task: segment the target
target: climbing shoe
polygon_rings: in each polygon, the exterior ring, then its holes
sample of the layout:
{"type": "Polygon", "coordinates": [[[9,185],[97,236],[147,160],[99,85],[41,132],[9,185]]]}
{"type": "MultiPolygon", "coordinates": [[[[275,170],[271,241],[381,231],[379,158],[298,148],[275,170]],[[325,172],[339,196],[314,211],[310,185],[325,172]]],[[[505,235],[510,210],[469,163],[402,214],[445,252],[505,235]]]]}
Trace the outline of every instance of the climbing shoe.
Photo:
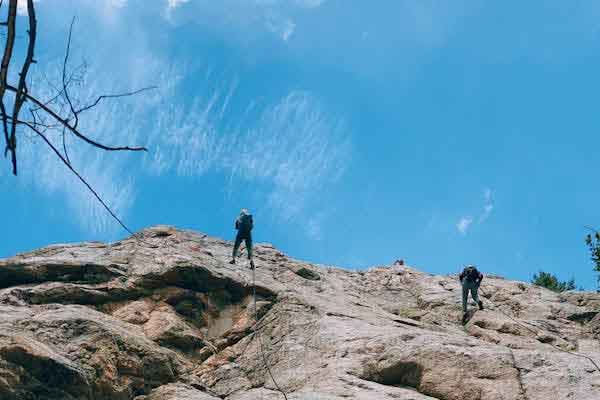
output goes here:
{"type": "Polygon", "coordinates": [[[478,305],[480,310],[484,310],[484,308],[483,304],[481,300],[479,300],[478,305]]]}
{"type": "Polygon", "coordinates": [[[233,259],[228,263],[233,264],[235,264],[235,262],[236,264],[235,259],[233,259]]]}
{"type": "Polygon", "coordinates": [[[255,268],[254,262],[251,260],[250,263],[250,269],[254,270],[255,268]]]}
{"type": "Polygon", "coordinates": [[[463,325],[465,325],[467,321],[468,315],[467,313],[463,313],[462,322],[463,325]]]}

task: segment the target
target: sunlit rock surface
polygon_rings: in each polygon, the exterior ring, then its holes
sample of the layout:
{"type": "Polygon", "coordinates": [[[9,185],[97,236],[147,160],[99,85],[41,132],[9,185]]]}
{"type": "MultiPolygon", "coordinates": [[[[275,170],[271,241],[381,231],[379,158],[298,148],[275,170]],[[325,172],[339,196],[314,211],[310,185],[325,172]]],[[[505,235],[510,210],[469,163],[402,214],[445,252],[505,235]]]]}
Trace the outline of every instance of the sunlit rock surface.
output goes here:
{"type": "Polygon", "coordinates": [[[228,265],[232,243],[197,233],[161,226],[145,230],[136,237],[110,244],[94,243],[56,245],[0,261],[0,399],[47,399],[226,400],[283,399],[267,370],[267,363],[279,387],[292,399],[509,400],[600,399],[600,372],[586,356],[600,363],[600,294],[577,292],[558,294],[524,283],[486,276],[482,286],[485,311],[470,312],[468,324],[461,325],[460,287],[455,276],[430,275],[404,265],[383,266],[360,272],[314,265],[289,258],[270,245],[256,246],[256,304],[253,300],[252,273],[242,256],[238,265],[228,265]]]}

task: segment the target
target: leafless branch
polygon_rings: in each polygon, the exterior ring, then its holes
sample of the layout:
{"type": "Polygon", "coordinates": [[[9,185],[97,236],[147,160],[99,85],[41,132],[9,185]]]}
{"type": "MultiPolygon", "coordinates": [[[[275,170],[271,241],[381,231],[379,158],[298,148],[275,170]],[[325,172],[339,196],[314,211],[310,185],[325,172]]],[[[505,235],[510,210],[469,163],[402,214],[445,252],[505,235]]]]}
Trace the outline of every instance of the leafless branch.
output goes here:
{"type": "MultiPolygon", "coordinates": [[[[62,125],[76,136],[86,142],[103,150],[110,151],[147,151],[147,148],[143,147],[117,146],[108,146],[88,138],[88,137],[78,131],[77,127],[71,125],[69,119],[63,118],[56,112],[39,100],[28,93],[24,93],[26,99],[30,101],[62,125]]],[[[16,93],[18,89],[8,84],[5,89],[16,93]]]]}
{"type": "Polygon", "coordinates": [[[155,86],[151,86],[149,87],[145,87],[134,91],[117,94],[103,95],[99,96],[94,102],[77,110],[75,113],[78,114],[88,110],[98,105],[102,100],[112,98],[118,98],[132,96],[139,94],[146,91],[152,90],[158,88],[155,86]]]}
{"type": "Polygon", "coordinates": [[[11,142],[6,117],[7,116],[4,104],[4,95],[6,90],[7,84],[8,71],[13,52],[15,37],[15,25],[17,6],[17,0],[10,0],[6,24],[7,28],[7,36],[2,61],[0,67],[0,111],[2,112],[3,124],[6,145],[5,152],[5,157],[9,151],[13,154],[17,151],[11,146],[11,142]]]}
{"type": "Polygon", "coordinates": [[[71,163],[69,157],[66,144],[66,128],[63,127],[62,132],[62,142],[64,154],[66,159],[69,163],[69,164],[71,163]]]}
{"type": "Polygon", "coordinates": [[[132,235],[135,235],[124,223],[111,209],[100,196],[93,188],[71,164],[50,141],[48,138],[33,125],[25,122],[19,122],[26,126],[38,135],[52,150],[68,169],[80,180],[107,211],[126,231],[132,235]]]}
{"type": "MultiPolygon", "coordinates": [[[[54,92],[45,101],[31,92],[28,83],[28,75],[32,64],[36,63],[34,56],[37,33],[37,21],[33,0],[27,0],[28,29],[27,42],[27,49],[16,85],[9,82],[9,68],[13,59],[13,52],[17,35],[16,27],[17,21],[17,0],[9,0],[7,18],[5,22],[0,22],[0,27],[6,27],[5,45],[0,68],[0,117],[2,121],[0,127],[4,131],[5,149],[5,157],[10,153],[13,174],[17,176],[17,133],[30,131],[43,140],[69,170],[73,172],[114,219],[128,232],[133,235],[133,233],[73,166],[67,149],[68,135],[72,135],[94,147],[107,151],[148,151],[144,146],[111,146],[92,139],[80,129],[80,115],[99,105],[104,100],[133,96],[155,88],[150,87],[114,94],[104,94],[92,97],[93,101],[86,103],[69,92],[73,85],[82,85],[87,65],[85,62],[72,69],[69,68],[75,18],[70,22],[64,58],[62,64],[60,83],[55,85],[44,75],[48,85],[54,92]],[[54,132],[61,135],[62,143],[62,152],[51,142],[49,134],[54,132]],[[29,103],[29,120],[23,120],[20,116],[24,103],[29,103]],[[6,92],[14,93],[14,99],[6,100],[6,92]]],[[[0,0],[0,9],[5,2],[0,0]]]]}
{"type": "Polygon", "coordinates": [[[63,93],[66,100],[69,106],[70,111],[74,118],[74,123],[73,125],[76,129],[79,122],[78,114],[75,110],[68,91],[66,80],[66,73],[68,60],[69,58],[71,42],[73,25],[75,21],[75,17],[73,17],[70,26],[63,65],[62,72],[62,79],[63,93]]]}
{"type": "Polygon", "coordinates": [[[27,75],[31,64],[34,62],[34,53],[36,37],[37,23],[35,16],[35,10],[33,4],[33,0],[27,0],[27,6],[29,26],[28,33],[29,37],[27,53],[19,76],[19,80],[14,102],[13,113],[10,136],[10,143],[9,145],[11,149],[13,169],[13,174],[17,175],[16,144],[16,134],[17,120],[22,106],[26,99],[25,95],[27,91],[26,82],[27,75]]]}

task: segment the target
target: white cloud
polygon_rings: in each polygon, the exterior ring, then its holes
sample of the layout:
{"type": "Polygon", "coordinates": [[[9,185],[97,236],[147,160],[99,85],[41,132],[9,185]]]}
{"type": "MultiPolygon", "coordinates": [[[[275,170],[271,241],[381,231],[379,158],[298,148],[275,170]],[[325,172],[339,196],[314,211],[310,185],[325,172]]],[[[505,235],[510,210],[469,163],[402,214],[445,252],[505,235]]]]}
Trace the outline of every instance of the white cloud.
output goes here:
{"type": "MultiPolygon", "coordinates": [[[[19,181],[40,190],[53,197],[64,197],[64,200],[54,200],[59,203],[64,202],[66,209],[71,212],[82,228],[95,234],[116,232],[120,229],[105,210],[85,187],[41,140],[35,138],[27,140],[21,140],[19,148],[19,181]]],[[[68,153],[72,164],[79,172],[95,189],[117,215],[125,218],[134,200],[134,180],[123,173],[124,161],[75,140],[67,139],[68,153]]],[[[82,130],[94,137],[102,137],[106,136],[97,134],[103,130],[115,133],[118,123],[95,117],[96,129],[89,129],[92,122],[82,124],[82,130]]],[[[48,137],[58,149],[63,147],[60,135],[53,134],[48,137]]]]}
{"type": "Polygon", "coordinates": [[[494,208],[493,198],[492,197],[493,193],[491,189],[489,188],[485,188],[483,192],[484,203],[483,210],[483,211],[479,217],[478,222],[481,223],[485,222],[488,219],[492,212],[494,208]]]}
{"type": "MultiPolygon", "coordinates": [[[[90,192],[58,158],[52,150],[30,130],[20,131],[18,147],[19,176],[17,182],[41,192],[51,199],[47,204],[60,204],[62,207],[47,207],[53,212],[67,213],[83,229],[94,234],[113,234],[121,231],[119,226],[90,192]]],[[[137,157],[138,162],[142,161],[141,155],[121,152],[106,152],[89,145],[67,133],[65,142],[72,165],[92,186],[115,213],[124,220],[135,201],[135,180],[132,169],[127,167],[132,157],[137,157]]],[[[80,120],[79,130],[97,141],[111,145],[120,144],[138,144],[139,137],[136,125],[141,110],[146,108],[141,104],[123,99],[118,101],[101,103],[93,112],[86,113],[80,120]]],[[[95,97],[100,93],[114,93],[120,90],[109,87],[103,87],[102,73],[96,70],[89,73],[98,79],[86,81],[85,85],[72,87],[71,95],[82,100],[95,97]]],[[[45,74],[52,81],[56,82],[61,70],[61,64],[45,63],[42,75],[34,70],[31,87],[35,87],[37,97],[44,99],[51,98],[55,92],[44,80],[35,78],[45,74]]],[[[56,148],[63,150],[62,134],[56,131],[49,131],[46,135],[56,148]]],[[[52,103],[51,108],[59,108],[52,103]]],[[[142,99],[151,99],[150,95],[142,99]]]]}
{"type": "MultiPolygon", "coordinates": [[[[27,8],[27,0],[18,0],[17,3],[17,14],[20,15],[28,15],[27,8]]],[[[41,0],[34,0],[34,3],[36,3],[40,1],[41,0]]]]}
{"type": "Polygon", "coordinates": [[[489,203],[491,201],[492,197],[492,190],[489,188],[485,188],[483,192],[483,196],[486,203],[489,203]]]}
{"type": "MultiPolygon", "coordinates": [[[[494,209],[493,192],[491,188],[484,188],[482,195],[484,202],[482,210],[478,217],[476,222],[479,225],[485,222],[490,216],[494,209]]],[[[462,216],[456,226],[457,230],[462,234],[465,235],[472,226],[475,221],[473,217],[469,216],[462,216]]]]}
{"type": "Polygon", "coordinates": [[[314,217],[311,217],[306,220],[306,233],[310,239],[318,241],[322,240],[322,216],[318,216],[314,217]]]}
{"type": "Polygon", "coordinates": [[[466,217],[462,217],[456,225],[457,230],[462,234],[465,235],[470,227],[473,221],[473,218],[469,216],[464,216],[466,217]]]}
{"type": "Polygon", "coordinates": [[[232,37],[244,43],[255,41],[262,42],[264,38],[264,31],[273,34],[282,41],[287,42],[296,31],[296,19],[299,13],[315,10],[325,3],[325,0],[228,0],[193,2],[186,0],[167,0],[167,5],[163,15],[167,20],[174,24],[193,23],[201,24],[203,28],[208,27],[227,37],[232,37]],[[185,3],[191,5],[183,12],[177,12],[179,7],[185,3]]]}
{"type": "Polygon", "coordinates": [[[327,0],[295,0],[295,3],[301,6],[308,8],[316,8],[321,6],[327,0]]]}
{"type": "MultiPolygon", "coordinates": [[[[319,99],[308,91],[294,90],[268,101],[260,98],[246,102],[246,116],[235,122],[229,118],[234,103],[241,108],[238,94],[239,78],[223,77],[208,68],[199,96],[190,104],[185,104],[178,90],[185,90],[184,81],[190,74],[180,62],[176,70],[149,52],[146,58],[134,57],[118,75],[118,82],[113,79],[115,69],[101,70],[105,65],[99,61],[88,74],[95,78],[85,82],[77,95],[85,99],[101,93],[115,93],[160,81],[160,90],[129,100],[108,101],[82,119],[80,129],[94,139],[109,144],[145,145],[152,150],[146,155],[127,153],[107,153],[87,145],[69,136],[67,142],[72,163],[119,216],[125,219],[136,199],[136,178],[145,174],[191,176],[199,177],[216,172],[228,177],[225,190],[233,195],[239,186],[260,186],[263,207],[271,207],[275,221],[287,221],[301,214],[307,216],[308,204],[319,197],[319,192],[336,182],[343,173],[352,150],[343,119],[329,113],[319,99]]],[[[93,233],[110,234],[121,232],[119,227],[86,189],[38,139],[19,140],[20,182],[27,184],[65,206],[82,228],[93,233]]],[[[128,4],[126,0],[105,0],[98,11],[117,18],[120,12],[108,13],[107,6],[116,11],[128,4]]],[[[39,67],[52,81],[60,71],[60,59],[54,66],[45,63],[39,67]]],[[[312,219],[306,231],[311,238],[319,238],[321,217],[312,219]]],[[[49,99],[51,91],[44,93],[44,82],[33,82],[37,96],[49,99]]],[[[293,25],[278,32],[282,40],[288,40],[293,33],[293,25]]],[[[51,139],[58,148],[62,146],[60,134],[53,134],[51,139]]],[[[307,2],[305,6],[317,7],[321,2],[307,2]]],[[[41,76],[40,71],[33,71],[32,76],[41,76]]]]}
{"type": "Polygon", "coordinates": [[[167,3],[168,3],[167,6],[169,9],[174,9],[178,7],[183,4],[187,3],[191,0],[168,0],[167,3]]]}
{"type": "MultiPolygon", "coordinates": [[[[282,220],[289,220],[304,212],[307,205],[323,187],[338,180],[343,172],[351,150],[350,143],[342,119],[330,116],[324,109],[322,105],[311,93],[303,91],[292,91],[274,103],[263,104],[252,102],[246,106],[246,118],[234,127],[229,126],[226,119],[232,98],[236,96],[238,81],[234,79],[229,82],[225,81],[195,100],[188,108],[173,105],[162,107],[157,116],[157,122],[148,139],[149,147],[153,149],[148,161],[150,170],[159,175],[172,171],[182,176],[202,176],[211,172],[218,172],[230,177],[226,192],[233,193],[236,189],[236,182],[244,182],[243,187],[249,183],[269,188],[265,195],[265,204],[282,220]]],[[[214,75],[207,75],[207,82],[219,81],[214,75]]]]}
{"type": "Polygon", "coordinates": [[[166,20],[171,21],[173,20],[173,15],[177,8],[178,8],[184,4],[189,3],[190,0],[167,0],[167,5],[166,9],[163,15],[166,20]]]}
{"type": "Polygon", "coordinates": [[[107,5],[110,7],[116,8],[118,9],[123,8],[127,5],[128,1],[129,0],[106,0],[107,5]]]}
{"type": "Polygon", "coordinates": [[[327,1],[325,0],[234,0],[232,1],[241,2],[252,3],[256,5],[265,7],[267,6],[271,7],[278,6],[289,7],[294,6],[304,8],[318,8],[327,1]]]}
{"type": "Polygon", "coordinates": [[[287,41],[294,32],[297,25],[291,20],[287,18],[279,17],[270,17],[265,23],[265,25],[269,31],[281,37],[282,41],[287,41]]]}

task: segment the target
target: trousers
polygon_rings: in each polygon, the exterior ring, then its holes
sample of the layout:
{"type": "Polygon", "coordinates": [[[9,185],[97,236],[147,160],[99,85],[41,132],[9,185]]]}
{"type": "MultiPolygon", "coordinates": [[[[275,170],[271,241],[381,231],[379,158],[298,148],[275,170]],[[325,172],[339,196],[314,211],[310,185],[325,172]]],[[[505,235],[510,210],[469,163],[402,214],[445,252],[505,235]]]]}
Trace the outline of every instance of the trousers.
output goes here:
{"type": "Polygon", "coordinates": [[[473,300],[477,303],[479,303],[478,291],[479,287],[479,283],[470,281],[466,279],[461,280],[462,286],[462,302],[463,312],[466,313],[467,311],[467,305],[468,295],[470,291],[473,300]]]}
{"type": "Polygon", "coordinates": [[[233,251],[233,258],[235,259],[237,255],[240,246],[243,241],[245,241],[247,254],[248,255],[248,259],[252,260],[252,238],[250,234],[242,234],[238,233],[236,236],[233,251]]]}

